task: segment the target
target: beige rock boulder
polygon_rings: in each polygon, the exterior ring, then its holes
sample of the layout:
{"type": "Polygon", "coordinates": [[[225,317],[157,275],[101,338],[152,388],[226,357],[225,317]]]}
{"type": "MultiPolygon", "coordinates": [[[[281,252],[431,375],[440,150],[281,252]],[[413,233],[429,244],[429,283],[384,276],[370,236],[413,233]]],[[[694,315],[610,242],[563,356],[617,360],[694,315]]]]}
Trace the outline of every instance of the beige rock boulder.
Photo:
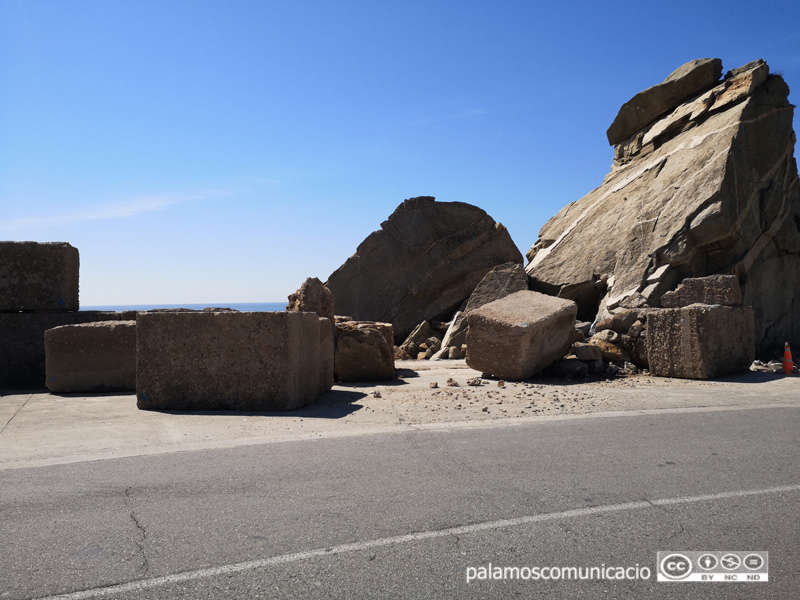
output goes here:
{"type": "Polygon", "coordinates": [[[574,302],[530,291],[520,291],[480,307],[468,315],[467,348],[466,363],[472,368],[499,378],[510,380],[522,380],[531,377],[555,361],[565,356],[572,344],[577,308],[574,302]]]}
{"type": "Polygon", "coordinates": [[[317,278],[307,278],[298,290],[288,297],[289,302],[286,308],[287,311],[294,312],[314,312],[320,317],[329,319],[331,326],[335,320],[335,299],[333,293],[317,278]]]}
{"type": "Polygon", "coordinates": [[[464,310],[457,313],[454,318],[444,337],[442,344],[442,354],[451,348],[460,348],[466,342],[467,320],[467,315],[478,308],[484,305],[519,291],[523,291],[528,289],[527,275],[522,265],[514,262],[496,266],[487,273],[471,294],[464,310]]]}

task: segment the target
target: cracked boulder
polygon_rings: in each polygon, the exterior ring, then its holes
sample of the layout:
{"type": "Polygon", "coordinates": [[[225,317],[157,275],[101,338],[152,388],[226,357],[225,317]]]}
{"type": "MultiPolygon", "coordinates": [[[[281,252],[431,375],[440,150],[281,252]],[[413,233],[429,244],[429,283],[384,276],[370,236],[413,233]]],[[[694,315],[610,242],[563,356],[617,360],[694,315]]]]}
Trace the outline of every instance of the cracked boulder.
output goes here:
{"type": "Polygon", "coordinates": [[[335,294],[337,310],[355,319],[388,322],[394,326],[395,342],[401,344],[419,323],[439,317],[447,318],[472,292],[485,275],[495,266],[510,262],[522,263],[523,259],[505,227],[480,208],[461,202],[436,202],[432,196],[406,199],[382,225],[380,230],[373,232],[358,246],[356,253],[331,275],[325,285],[335,294]]]}
{"type": "Polygon", "coordinates": [[[752,306],[755,317],[756,355],[763,356],[783,347],[785,340],[800,345],[800,320],[792,317],[800,311],[800,186],[794,154],[793,108],[788,99],[789,88],[780,75],[772,75],[762,59],[729,72],[720,80],[716,58],[687,63],[661,84],[637,95],[623,107],[608,136],[615,149],[613,166],[602,185],[562,210],[542,227],[538,240],[528,253],[531,289],[577,301],[580,319],[596,321],[621,310],[663,306],[660,299],[685,279],[718,274],[734,275],[741,285],[744,304],[752,306]]]}

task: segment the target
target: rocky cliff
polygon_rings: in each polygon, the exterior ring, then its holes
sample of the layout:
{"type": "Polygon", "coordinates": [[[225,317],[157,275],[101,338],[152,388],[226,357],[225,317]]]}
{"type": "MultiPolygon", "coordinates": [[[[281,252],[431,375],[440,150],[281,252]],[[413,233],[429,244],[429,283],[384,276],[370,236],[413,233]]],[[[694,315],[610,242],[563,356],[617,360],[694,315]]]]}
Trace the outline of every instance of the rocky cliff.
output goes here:
{"type": "Polygon", "coordinates": [[[787,341],[800,345],[800,279],[800,184],[794,154],[793,107],[788,100],[789,88],[779,75],[772,74],[762,59],[722,75],[720,59],[701,59],[682,66],[661,83],[641,92],[624,105],[608,131],[608,140],[614,147],[614,165],[601,186],[565,208],[545,224],[527,256],[532,289],[575,300],[579,306],[579,318],[589,320],[606,316],[623,307],[660,306],[661,295],[675,288],[684,278],[718,274],[735,274],[742,286],[745,303],[754,308],[757,354],[767,355],[787,341]]]}

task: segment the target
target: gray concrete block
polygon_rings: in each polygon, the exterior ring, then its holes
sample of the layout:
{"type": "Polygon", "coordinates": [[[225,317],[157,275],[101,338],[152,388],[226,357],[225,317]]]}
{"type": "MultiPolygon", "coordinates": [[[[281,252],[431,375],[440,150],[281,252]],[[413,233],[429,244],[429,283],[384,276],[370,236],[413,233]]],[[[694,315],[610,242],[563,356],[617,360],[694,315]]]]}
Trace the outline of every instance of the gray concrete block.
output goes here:
{"type": "Polygon", "coordinates": [[[78,249],[65,242],[54,242],[48,243],[1,241],[0,246],[0,311],[47,311],[54,310],[77,311],[79,307],[79,254],[78,249]]]}
{"type": "Polygon", "coordinates": [[[142,409],[183,410],[291,410],[313,402],[319,397],[321,376],[320,357],[320,319],[315,313],[293,312],[238,312],[216,313],[179,312],[175,313],[140,313],[137,318],[137,406],[142,409]]]}
{"type": "Polygon", "coordinates": [[[99,311],[90,311],[70,312],[56,311],[54,312],[0,313],[0,386],[21,389],[44,388],[46,375],[46,357],[44,337],[47,330],[60,326],[111,320],[135,320],[136,311],[113,312],[99,311]]]}
{"type": "Polygon", "coordinates": [[[136,321],[126,321],[109,321],[59,326],[45,332],[46,374],[46,385],[51,392],[135,392],[136,366],[136,321]]]}
{"type": "Polygon", "coordinates": [[[320,318],[320,394],[323,394],[331,389],[334,384],[334,358],[335,354],[334,329],[333,320],[326,318],[320,318]]]}

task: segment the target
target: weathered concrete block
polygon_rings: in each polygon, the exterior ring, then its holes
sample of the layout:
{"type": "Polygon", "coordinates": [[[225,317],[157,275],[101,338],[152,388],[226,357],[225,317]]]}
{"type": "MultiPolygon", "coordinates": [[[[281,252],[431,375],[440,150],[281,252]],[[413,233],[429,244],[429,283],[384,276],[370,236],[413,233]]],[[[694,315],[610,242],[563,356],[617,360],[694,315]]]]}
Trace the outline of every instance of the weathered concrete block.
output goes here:
{"type": "Polygon", "coordinates": [[[136,311],[115,312],[95,311],[65,312],[56,311],[52,312],[0,313],[0,386],[22,389],[44,388],[46,377],[46,357],[44,336],[46,331],[59,326],[113,320],[136,320],[136,311]]]}
{"type": "Polygon", "coordinates": [[[502,379],[520,380],[529,378],[556,360],[565,356],[572,344],[578,306],[574,302],[531,291],[520,291],[478,308],[468,315],[467,348],[467,366],[502,379]]]}
{"type": "Polygon", "coordinates": [[[214,313],[183,312],[179,313],[140,313],[137,318],[137,406],[142,409],[211,410],[291,410],[313,402],[319,397],[321,380],[320,319],[315,313],[293,312],[236,312],[214,313]]]}
{"type": "Polygon", "coordinates": [[[45,332],[46,384],[51,392],[69,392],[134,391],[136,375],[136,321],[104,321],[56,327],[45,332]]]}
{"type": "Polygon", "coordinates": [[[651,311],[647,318],[647,350],[649,369],[652,375],[696,379],[708,379],[731,373],[747,370],[755,357],[754,311],[749,307],[734,307],[696,304],[686,307],[651,311]]]}
{"type": "Polygon", "coordinates": [[[340,381],[374,381],[394,379],[394,350],[392,341],[394,337],[392,324],[387,323],[351,321],[336,324],[335,373],[340,381]]]}
{"type": "Polygon", "coordinates": [[[692,304],[703,304],[712,305],[716,304],[730,306],[741,306],[743,301],[742,294],[738,278],[734,275],[712,275],[707,277],[687,278],[673,291],[666,292],[661,299],[661,305],[665,308],[675,308],[688,306],[692,304]]]}
{"type": "Polygon", "coordinates": [[[54,310],[77,311],[79,307],[79,251],[68,243],[60,242],[45,243],[2,241],[0,245],[0,311],[43,311],[54,310]]]}
{"type": "Polygon", "coordinates": [[[320,388],[319,393],[322,394],[330,390],[334,384],[334,356],[335,352],[334,327],[332,320],[320,317],[320,388]]]}

